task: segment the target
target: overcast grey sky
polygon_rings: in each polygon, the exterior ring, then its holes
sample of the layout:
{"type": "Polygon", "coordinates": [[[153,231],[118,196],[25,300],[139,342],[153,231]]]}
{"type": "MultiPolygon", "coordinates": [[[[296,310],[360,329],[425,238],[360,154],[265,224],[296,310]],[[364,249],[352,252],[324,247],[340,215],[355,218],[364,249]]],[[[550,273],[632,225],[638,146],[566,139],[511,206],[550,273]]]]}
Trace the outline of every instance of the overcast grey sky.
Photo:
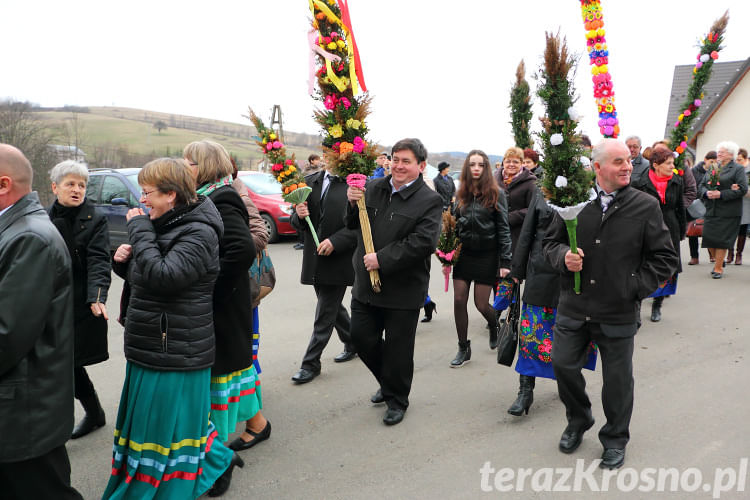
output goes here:
{"type": "MultiPolygon", "coordinates": [[[[309,10],[307,0],[183,1],[161,0],[117,2],[89,1],[0,0],[0,44],[3,62],[0,96],[32,101],[44,105],[117,105],[247,123],[242,117],[249,104],[267,121],[274,103],[282,106],[285,130],[318,133],[311,116],[315,102],[307,95],[309,10]]],[[[500,155],[512,142],[508,110],[509,91],[519,59],[525,59],[530,83],[541,62],[545,30],[564,34],[572,51],[581,55],[576,83],[583,130],[595,139],[599,136],[579,0],[502,1],[474,0],[348,0],[363,64],[365,80],[374,99],[369,124],[372,140],[388,145],[405,136],[421,137],[430,151],[467,151],[476,147],[500,155]]],[[[662,138],[674,66],[695,62],[698,40],[728,7],[731,17],[719,61],[741,60],[750,56],[750,0],[705,1],[687,0],[602,0],[621,135],[640,134],[646,144],[662,138]]],[[[542,111],[537,98],[533,127],[542,111]]]]}

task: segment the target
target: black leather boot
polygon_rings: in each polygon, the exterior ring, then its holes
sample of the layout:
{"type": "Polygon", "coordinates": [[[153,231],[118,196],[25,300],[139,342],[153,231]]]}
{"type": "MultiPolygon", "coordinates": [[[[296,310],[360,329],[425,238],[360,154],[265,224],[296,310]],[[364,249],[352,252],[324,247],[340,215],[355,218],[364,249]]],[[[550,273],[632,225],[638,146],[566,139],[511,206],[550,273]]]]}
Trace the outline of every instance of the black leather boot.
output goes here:
{"type": "Polygon", "coordinates": [[[497,349],[499,339],[498,338],[499,326],[496,318],[493,324],[489,324],[489,346],[491,350],[497,349]]]}
{"type": "Polygon", "coordinates": [[[106,422],[104,411],[101,406],[95,391],[93,391],[91,395],[81,399],[80,401],[85,411],[84,417],[75,427],[70,439],[76,439],[82,437],[99,428],[104,426],[106,422]]]}
{"type": "Polygon", "coordinates": [[[456,368],[460,367],[471,359],[471,355],[470,340],[468,340],[464,343],[459,341],[459,348],[458,352],[455,357],[451,362],[450,365],[452,368],[456,368]]]}
{"type": "Polygon", "coordinates": [[[424,306],[425,315],[421,321],[422,322],[430,322],[434,312],[436,315],[436,303],[432,301],[428,302],[424,306]]]}
{"type": "Polygon", "coordinates": [[[652,322],[659,322],[662,316],[661,313],[661,308],[664,298],[665,297],[655,297],[652,304],[651,318],[650,318],[652,322]]]}
{"type": "Polygon", "coordinates": [[[529,409],[533,402],[533,390],[535,386],[535,377],[523,375],[519,375],[519,390],[517,398],[508,410],[508,413],[515,416],[521,416],[524,411],[528,414],[529,409]]]}

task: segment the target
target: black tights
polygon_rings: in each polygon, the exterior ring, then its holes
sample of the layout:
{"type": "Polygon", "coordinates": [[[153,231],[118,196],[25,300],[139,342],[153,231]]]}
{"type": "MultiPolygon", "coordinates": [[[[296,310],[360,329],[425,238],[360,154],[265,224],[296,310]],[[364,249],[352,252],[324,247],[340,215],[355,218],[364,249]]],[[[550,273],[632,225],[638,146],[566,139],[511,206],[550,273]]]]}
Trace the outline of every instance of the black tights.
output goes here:
{"type": "MultiPolygon", "coordinates": [[[[469,293],[470,282],[454,278],[453,282],[454,294],[454,315],[456,324],[456,328],[459,342],[466,342],[468,339],[468,312],[467,308],[469,293]]],[[[481,284],[474,282],[474,302],[477,310],[482,314],[490,325],[495,319],[495,313],[493,308],[488,301],[493,287],[489,285],[481,284]]]]}

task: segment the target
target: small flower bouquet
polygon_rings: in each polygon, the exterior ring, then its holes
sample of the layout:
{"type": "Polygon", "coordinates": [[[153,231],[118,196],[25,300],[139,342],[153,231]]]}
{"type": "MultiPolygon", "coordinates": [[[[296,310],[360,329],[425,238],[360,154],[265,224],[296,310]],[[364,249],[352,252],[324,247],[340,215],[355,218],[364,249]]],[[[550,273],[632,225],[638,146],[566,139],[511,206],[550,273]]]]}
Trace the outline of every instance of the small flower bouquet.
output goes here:
{"type": "MultiPolygon", "coordinates": [[[[322,148],[326,163],[339,177],[346,178],[347,185],[363,189],[367,178],[374,172],[378,146],[368,142],[366,136],[368,129],[366,123],[371,101],[364,81],[361,64],[346,0],[310,0],[312,27],[310,34],[311,75],[315,75],[318,90],[313,93],[312,79],[309,87],[316,100],[324,105],[313,113],[323,132],[322,148]],[[319,67],[315,71],[315,59],[319,67]]],[[[360,224],[366,253],[375,253],[364,197],[358,203],[360,224]]],[[[376,293],[380,291],[380,278],[377,269],[369,272],[372,288],[376,293]]]]}
{"type": "MultiPolygon", "coordinates": [[[[306,201],[312,189],[305,182],[297,166],[294,154],[288,159],[285,147],[273,129],[265,127],[262,120],[249,108],[249,117],[258,132],[258,137],[255,138],[256,142],[262,149],[271,166],[271,170],[278,181],[282,186],[282,196],[285,201],[296,205],[306,201]]],[[[319,243],[317,234],[309,217],[305,217],[317,247],[319,243]]]]}
{"type": "Polygon", "coordinates": [[[708,171],[709,178],[707,183],[709,187],[713,190],[718,190],[720,183],[721,166],[715,163],[708,171]]]}
{"type": "MultiPolygon", "coordinates": [[[[578,253],[576,236],[577,216],[592,198],[593,174],[582,168],[580,161],[582,150],[580,139],[576,133],[577,121],[580,116],[573,106],[575,99],[575,90],[569,78],[569,74],[574,66],[574,59],[568,52],[566,41],[557,35],[546,34],[546,46],[543,65],[538,76],[540,83],[537,93],[545,104],[546,116],[541,119],[543,128],[539,135],[543,147],[544,157],[541,163],[544,169],[544,174],[541,184],[541,188],[550,206],[557,211],[564,221],[567,229],[571,252],[578,253]]],[[[580,293],[580,273],[576,271],[574,289],[576,293],[580,293]]]]}
{"type": "Polygon", "coordinates": [[[443,272],[445,279],[445,291],[447,292],[449,288],[449,280],[451,268],[458,260],[461,249],[461,244],[456,231],[456,218],[446,210],[442,216],[442,228],[435,254],[443,267],[443,272]]]}

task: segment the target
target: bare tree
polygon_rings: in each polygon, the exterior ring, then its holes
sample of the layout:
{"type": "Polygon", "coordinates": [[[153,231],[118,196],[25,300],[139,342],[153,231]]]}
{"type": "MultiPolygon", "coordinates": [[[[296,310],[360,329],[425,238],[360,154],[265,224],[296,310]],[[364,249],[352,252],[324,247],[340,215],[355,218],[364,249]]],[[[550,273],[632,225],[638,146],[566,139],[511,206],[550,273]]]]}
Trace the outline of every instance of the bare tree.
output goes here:
{"type": "Polygon", "coordinates": [[[0,143],[10,144],[20,149],[31,162],[34,173],[33,184],[32,188],[37,191],[43,204],[49,204],[53,198],[50,186],[49,171],[57,159],[56,153],[49,147],[54,132],[46,127],[39,118],[35,116],[29,103],[9,101],[1,101],[0,106],[0,143]]]}
{"type": "Polygon", "coordinates": [[[67,118],[62,128],[62,140],[70,149],[70,159],[78,161],[85,161],[82,149],[84,144],[88,144],[88,135],[84,121],[80,119],[78,112],[73,112],[71,117],[67,118]]]}

